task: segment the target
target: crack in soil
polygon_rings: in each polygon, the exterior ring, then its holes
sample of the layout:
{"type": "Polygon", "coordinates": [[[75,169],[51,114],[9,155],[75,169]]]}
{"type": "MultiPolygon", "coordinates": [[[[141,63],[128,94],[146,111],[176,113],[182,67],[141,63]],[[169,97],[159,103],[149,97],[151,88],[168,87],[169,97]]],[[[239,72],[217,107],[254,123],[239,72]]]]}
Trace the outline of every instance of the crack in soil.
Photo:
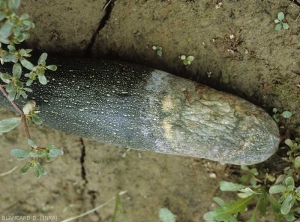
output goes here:
{"type": "MultiPolygon", "coordinates": [[[[83,189],[82,195],[83,194],[84,194],[87,187],[88,181],[86,177],[86,173],[84,164],[85,160],[86,153],[85,146],[83,138],[80,138],[81,148],[80,165],[81,163],[81,177],[84,182],[83,189]]],[[[90,197],[90,204],[91,204],[94,209],[96,206],[95,201],[96,203],[96,195],[97,191],[91,190],[88,189],[86,192],[90,197]]],[[[96,211],[93,213],[98,217],[98,221],[102,219],[101,218],[100,214],[96,211]]],[[[81,197],[84,199],[84,196],[81,197]]]]}
{"type": "Polygon", "coordinates": [[[300,6],[300,2],[299,2],[296,0],[290,0],[290,1],[298,6],[300,6]]]}
{"type": "MultiPolygon", "coordinates": [[[[96,200],[96,196],[97,192],[98,191],[90,190],[86,193],[88,193],[89,196],[90,194],[91,201],[90,199],[90,203],[94,209],[96,206],[96,202],[95,204],[96,200]]],[[[98,217],[98,221],[102,220],[101,219],[100,213],[98,211],[94,211],[94,214],[98,217]]]]}
{"type": "Polygon", "coordinates": [[[90,55],[91,48],[93,47],[95,40],[98,34],[105,26],[107,22],[110,18],[111,13],[113,9],[115,0],[107,0],[102,10],[105,10],[105,13],[103,17],[102,17],[96,30],[93,34],[89,44],[87,45],[85,54],[86,56],[90,55]]]}
{"type": "MultiPolygon", "coordinates": [[[[81,163],[81,175],[82,179],[84,182],[82,196],[83,201],[85,199],[84,197],[85,193],[87,193],[90,197],[90,203],[93,208],[97,207],[96,206],[95,202],[96,200],[96,194],[97,192],[93,190],[89,190],[89,189],[86,191],[86,188],[88,188],[87,183],[88,185],[88,181],[86,175],[85,164],[84,166],[85,161],[86,151],[85,144],[83,138],[80,138],[81,148],[80,165],[81,163]]],[[[98,220],[98,222],[101,218],[100,214],[96,211],[93,213],[97,216],[98,220]]]]}
{"type": "Polygon", "coordinates": [[[84,181],[85,181],[85,186],[88,182],[88,181],[86,177],[86,173],[84,164],[85,160],[86,151],[85,149],[85,145],[83,139],[84,138],[80,138],[81,146],[81,155],[80,159],[81,167],[81,176],[84,181]]]}

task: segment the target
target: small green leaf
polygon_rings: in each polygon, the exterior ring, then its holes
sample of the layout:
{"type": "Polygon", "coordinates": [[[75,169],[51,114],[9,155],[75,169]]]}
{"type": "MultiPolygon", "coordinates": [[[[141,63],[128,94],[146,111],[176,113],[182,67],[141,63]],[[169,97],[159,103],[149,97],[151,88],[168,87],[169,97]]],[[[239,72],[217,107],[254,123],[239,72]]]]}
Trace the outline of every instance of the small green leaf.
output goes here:
{"type": "Polygon", "coordinates": [[[15,90],[11,91],[8,93],[8,99],[9,101],[13,101],[15,99],[17,95],[17,91],[15,90]]]}
{"type": "Polygon", "coordinates": [[[295,168],[299,169],[300,167],[300,156],[299,156],[295,158],[294,163],[295,168]]]}
{"type": "Polygon", "coordinates": [[[194,60],[194,56],[188,56],[187,59],[188,61],[192,62],[194,60]]]}
{"type": "Polygon", "coordinates": [[[21,32],[21,27],[17,26],[19,27],[15,27],[14,32],[13,32],[15,37],[19,38],[17,37],[23,34],[21,32]]]}
{"type": "Polygon", "coordinates": [[[267,198],[269,202],[271,205],[273,211],[278,214],[280,213],[280,208],[281,206],[275,198],[268,194],[267,193],[267,198]]]}
{"type": "Polygon", "coordinates": [[[10,10],[14,11],[19,7],[20,3],[21,0],[9,0],[8,2],[8,6],[10,10]]]}
{"type": "Polygon", "coordinates": [[[16,63],[18,61],[18,57],[13,53],[9,52],[4,52],[4,49],[2,52],[2,57],[4,62],[11,62],[16,63]]]}
{"type": "Polygon", "coordinates": [[[259,174],[256,168],[252,168],[250,171],[253,175],[257,176],[259,174]]]}
{"type": "Polygon", "coordinates": [[[24,90],[28,92],[33,92],[32,89],[28,88],[25,87],[24,90]]]}
{"type": "Polygon", "coordinates": [[[28,139],[28,143],[31,147],[35,148],[39,147],[37,145],[32,139],[28,139]]]}
{"type": "Polygon", "coordinates": [[[275,30],[279,31],[280,30],[282,29],[282,25],[283,24],[279,23],[275,26],[275,30]]]}
{"type": "Polygon", "coordinates": [[[21,20],[25,20],[29,18],[29,15],[27,14],[22,14],[19,19],[21,20]]]}
{"type": "Polygon", "coordinates": [[[47,53],[42,53],[42,54],[39,59],[38,62],[39,65],[44,65],[46,63],[47,55],[48,57],[47,53]]]}
{"type": "Polygon", "coordinates": [[[48,70],[55,71],[57,70],[57,66],[55,65],[49,65],[46,67],[48,70]]]}
{"type": "MultiPolygon", "coordinates": [[[[26,99],[28,96],[25,91],[21,91],[19,92],[20,96],[21,96],[26,99]]],[[[16,98],[17,98],[17,97],[16,96],[16,98]]]]}
{"type": "Polygon", "coordinates": [[[186,58],[186,56],[185,55],[182,55],[179,57],[181,60],[185,60],[186,58]]]}
{"type": "Polygon", "coordinates": [[[278,14],[278,18],[277,16],[278,20],[282,21],[284,18],[284,13],[283,12],[279,12],[278,14]]]}
{"type": "Polygon", "coordinates": [[[49,151],[49,157],[53,157],[51,158],[55,157],[59,155],[63,155],[63,151],[61,149],[57,149],[56,148],[52,149],[49,151]]]}
{"type": "Polygon", "coordinates": [[[271,194],[283,193],[287,188],[286,186],[282,185],[274,185],[270,187],[269,192],[271,194]]]}
{"type": "Polygon", "coordinates": [[[268,205],[267,194],[265,190],[264,190],[261,195],[258,203],[258,208],[260,212],[260,214],[264,217],[266,217],[267,209],[268,205]]]}
{"type": "Polygon", "coordinates": [[[288,139],[286,139],[285,142],[285,144],[291,148],[293,147],[293,143],[292,140],[288,139]]]}
{"type": "Polygon", "coordinates": [[[285,220],[289,222],[295,222],[296,221],[297,222],[295,216],[294,217],[294,212],[293,211],[291,212],[287,213],[289,214],[284,215],[285,220]]]}
{"type": "Polygon", "coordinates": [[[246,188],[246,186],[239,184],[225,181],[221,181],[220,184],[220,190],[225,191],[238,191],[244,188],[246,188]]]}
{"type": "Polygon", "coordinates": [[[292,115],[293,114],[289,111],[285,111],[280,115],[285,118],[290,118],[292,115]]]}
{"type": "Polygon", "coordinates": [[[291,177],[287,177],[285,181],[286,186],[290,186],[294,187],[295,186],[294,179],[291,177]]]}
{"type": "Polygon", "coordinates": [[[189,65],[190,63],[190,61],[186,60],[184,60],[183,63],[185,65],[189,65]]]}
{"type": "Polygon", "coordinates": [[[8,93],[16,91],[15,88],[14,84],[11,82],[10,81],[6,88],[6,90],[8,93]]]}
{"type": "Polygon", "coordinates": [[[23,28],[25,28],[25,30],[29,30],[30,28],[34,28],[35,27],[34,23],[28,20],[24,20],[23,23],[24,26],[27,26],[23,28]]]}
{"type": "Polygon", "coordinates": [[[39,81],[42,85],[46,85],[47,84],[47,80],[44,74],[39,74],[38,77],[39,81]]]}
{"type": "Polygon", "coordinates": [[[299,214],[300,212],[300,207],[297,207],[293,209],[293,213],[294,212],[299,214]]]}
{"type": "Polygon", "coordinates": [[[26,86],[30,86],[33,82],[33,80],[29,79],[28,81],[27,79],[26,86]]]}
{"type": "Polygon", "coordinates": [[[46,154],[45,158],[47,162],[49,162],[51,158],[49,155],[50,154],[46,154]]]}
{"type": "Polygon", "coordinates": [[[38,163],[33,166],[34,170],[34,175],[37,177],[35,178],[40,178],[41,175],[43,175],[47,174],[47,172],[45,168],[39,164],[38,163]]]}
{"type": "Polygon", "coordinates": [[[29,38],[30,36],[31,35],[27,32],[22,32],[18,37],[17,35],[17,39],[19,42],[20,43],[29,38]]]}
{"type": "Polygon", "coordinates": [[[37,164],[37,167],[42,175],[48,174],[47,173],[46,169],[42,166],[43,165],[37,164]]]}
{"type": "Polygon", "coordinates": [[[33,122],[37,125],[41,125],[42,124],[42,120],[38,115],[34,114],[31,116],[33,122]]]}
{"type": "Polygon", "coordinates": [[[20,49],[19,52],[20,55],[24,57],[30,57],[31,56],[28,52],[28,51],[24,49],[20,49]]]}
{"type": "Polygon", "coordinates": [[[5,39],[9,37],[11,35],[12,31],[13,23],[9,20],[7,20],[4,22],[5,23],[1,25],[0,30],[0,36],[5,39]]]}
{"type": "Polygon", "coordinates": [[[283,25],[283,28],[287,30],[289,27],[290,26],[286,23],[281,24],[283,25]]]}
{"type": "Polygon", "coordinates": [[[21,76],[22,70],[22,66],[18,63],[15,63],[13,66],[13,76],[17,78],[18,80],[21,76]]]}
{"type": "Polygon", "coordinates": [[[203,215],[204,220],[209,221],[214,221],[214,216],[216,215],[215,211],[210,211],[206,213],[203,215]]]}
{"type": "Polygon", "coordinates": [[[295,203],[295,199],[291,194],[287,196],[283,202],[281,206],[281,210],[280,208],[282,214],[286,215],[287,214],[290,212],[291,208],[294,204],[295,203]]]}
{"type": "Polygon", "coordinates": [[[275,23],[279,23],[280,21],[277,19],[274,20],[275,23]]]}
{"type": "Polygon", "coordinates": [[[38,158],[36,157],[41,157],[45,156],[46,152],[45,154],[45,150],[35,150],[31,152],[31,157],[38,158]]]}
{"type": "MultiPolygon", "coordinates": [[[[297,187],[295,191],[296,191],[297,195],[300,196],[300,186],[298,187],[297,187]]],[[[300,206],[299,209],[300,211],[300,206]]],[[[299,213],[300,213],[300,212],[299,211],[299,213]]]]}
{"type": "Polygon", "coordinates": [[[258,192],[254,191],[249,187],[248,187],[238,190],[243,193],[249,194],[253,195],[251,194],[261,194],[258,192]]]}
{"type": "Polygon", "coordinates": [[[242,199],[235,200],[225,204],[225,205],[215,210],[204,214],[204,219],[207,220],[227,221],[231,219],[233,215],[240,213],[238,212],[243,213],[248,205],[255,196],[256,195],[252,195],[252,196],[242,199]]]}
{"type": "Polygon", "coordinates": [[[256,217],[257,213],[256,212],[256,208],[254,212],[252,212],[251,218],[250,216],[249,220],[246,221],[248,222],[256,222],[256,217]]]}
{"type": "Polygon", "coordinates": [[[10,83],[12,76],[10,74],[6,73],[0,73],[0,77],[3,82],[8,84],[9,83],[10,83]]]}
{"type": "Polygon", "coordinates": [[[159,212],[159,217],[162,222],[175,222],[176,220],[174,215],[169,209],[165,208],[161,208],[159,212]]]}
{"type": "Polygon", "coordinates": [[[11,150],[11,155],[17,157],[18,160],[23,160],[29,157],[31,153],[31,152],[32,151],[23,149],[17,148],[15,148],[11,150]]]}
{"type": "Polygon", "coordinates": [[[161,50],[157,50],[157,54],[158,56],[162,56],[162,51],[161,50]]]}
{"type": "Polygon", "coordinates": [[[224,206],[225,202],[224,200],[218,197],[214,197],[213,200],[220,206],[224,206]]]}
{"type": "Polygon", "coordinates": [[[38,167],[37,168],[37,164],[33,166],[34,174],[37,179],[40,178],[41,174],[38,167]]]}
{"type": "Polygon", "coordinates": [[[48,145],[46,148],[49,152],[52,148],[53,149],[56,147],[52,144],[48,145]]]}
{"type": "Polygon", "coordinates": [[[250,180],[250,184],[253,186],[256,186],[257,184],[257,180],[252,176],[250,180]]]}
{"type": "Polygon", "coordinates": [[[10,52],[14,53],[16,50],[15,46],[11,45],[8,45],[7,48],[8,48],[10,52]]]}
{"type": "Polygon", "coordinates": [[[11,131],[13,129],[19,125],[21,121],[21,120],[20,116],[19,118],[14,117],[16,118],[8,118],[0,121],[0,133],[3,133],[11,131]]]}
{"type": "Polygon", "coordinates": [[[33,70],[34,66],[32,63],[25,59],[21,59],[20,61],[23,67],[24,67],[29,70],[33,70]]]}
{"type": "Polygon", "coordinates": [[[25,174],[31,167],[31,164],[29,163],[25,165],[21,170],[21,174],[25,174]]]}
{"type": "Polygon", "coordinates": [[[6,16],[5,12],[1,11],[0,14],[0,21],[2,21],[6,16]]]}
{"type": "Polygon", "coordinates": [[[241,170],[248,171],[249,169],[249,167],[245,165],[242,165],[241,168],[241,170]]]}
{"type": "MultiPolygon", "coordinates": [[[[0,42],[4,43],[5,44],[10,44],[10,40],[6,38],[5,38],[0,35],[0,42]]],[[[2,57],[4,61],[6,61],[6,57],[3,57],[3,54],[2,57]]]]}

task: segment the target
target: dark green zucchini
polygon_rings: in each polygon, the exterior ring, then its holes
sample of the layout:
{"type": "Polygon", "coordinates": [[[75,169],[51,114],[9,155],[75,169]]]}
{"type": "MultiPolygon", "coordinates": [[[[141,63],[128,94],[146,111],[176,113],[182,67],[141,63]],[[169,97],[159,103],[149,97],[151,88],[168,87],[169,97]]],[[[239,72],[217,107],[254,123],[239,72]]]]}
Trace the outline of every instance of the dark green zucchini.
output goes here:
{"type": "MultiPolygon", "coordinates": [[[[242,99],[224,92],[220,92],[194,82],[170,74],[165,72],[141,66],[111,61],[71,60],[50,61],[59,67],[56,72],[47,72],[48,83],[45,87],[35,83],[31,88],[35,91],[29,95],[29,100],[35,100],[39,108],[41,116],[45,124],[56,129],[95,140],[134,149],[168,154],[189,156],[208,159],[230,164],[247,165],[258,163],[267,159],[277,150],[279,142],[279,130],[272,118],[262,109],[242,99]]],[[[0,103],[9,106],[3,96],[0,96],[0,103]]],[[[27,101],[23,100],[16,101],[21,106],[27,101]]]]}

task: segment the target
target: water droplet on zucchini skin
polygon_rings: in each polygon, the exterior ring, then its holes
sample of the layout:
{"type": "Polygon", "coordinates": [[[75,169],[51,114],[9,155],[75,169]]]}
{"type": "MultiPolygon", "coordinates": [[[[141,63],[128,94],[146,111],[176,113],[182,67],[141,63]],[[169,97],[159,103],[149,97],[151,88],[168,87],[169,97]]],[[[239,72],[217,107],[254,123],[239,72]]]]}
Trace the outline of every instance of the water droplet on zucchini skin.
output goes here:
{"type": "MultiPolygon", "coordinates": [[[[47,72],[49,83],[44,86],[32,85],[34,92],[28,96],[28,101],[34,98],[41,111],[40,115],[46,125],[67,132],[103,142],[130,148],[161,153],[205,158],[225,163],[241,165],[249,165],[261,162],[267,159],[278,149],[279,139],[279,130],[272,118],[262,109],[242,99],[227,93],[217,91],[188,80],[154,69],[132,64],[108,61],[96,61],[80,59],[59,59],[48,63],[58,64],[57,72],[47,72]]],[[[0,97],[1,104],[7,105],[4,98],[0,97]]],[[[17,102],[22,104],[27,101],[23,100],[17,102]]]]}

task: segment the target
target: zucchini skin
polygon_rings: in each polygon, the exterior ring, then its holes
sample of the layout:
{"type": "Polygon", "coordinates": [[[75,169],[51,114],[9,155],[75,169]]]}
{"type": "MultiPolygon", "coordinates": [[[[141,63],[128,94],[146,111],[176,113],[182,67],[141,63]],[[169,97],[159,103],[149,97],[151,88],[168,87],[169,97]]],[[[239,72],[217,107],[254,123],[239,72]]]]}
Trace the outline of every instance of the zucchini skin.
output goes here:
{"type": "MultiPolygon", "coordinates": [[[[168,154],[189,156],[208,159],[224,163],[240,165],[250,165],[264,161],[277,151],[280,139],[278,126],[264,110],[242,99],[227,93],[220,92],[192,81],[181,78],[165,72],[142,66],[114,61],[100,61],[80,59],[59,59],[47,62],[56,64],[58,68],[56,72],[47,72],[48,85],[42,86],[35,82],[32,86],[33,91],[26,100],[22,98],[15,102],[22,106],[29,100],[35,100],[40,111],[40,116],[45,124],[53,128],[95,140],[128,148],[168,154]]],[[[6,107],[11,108],[2,94],[0,103],[6,107]]],[[[0,72],[6,71],[2,66],[0,72]]]]}

